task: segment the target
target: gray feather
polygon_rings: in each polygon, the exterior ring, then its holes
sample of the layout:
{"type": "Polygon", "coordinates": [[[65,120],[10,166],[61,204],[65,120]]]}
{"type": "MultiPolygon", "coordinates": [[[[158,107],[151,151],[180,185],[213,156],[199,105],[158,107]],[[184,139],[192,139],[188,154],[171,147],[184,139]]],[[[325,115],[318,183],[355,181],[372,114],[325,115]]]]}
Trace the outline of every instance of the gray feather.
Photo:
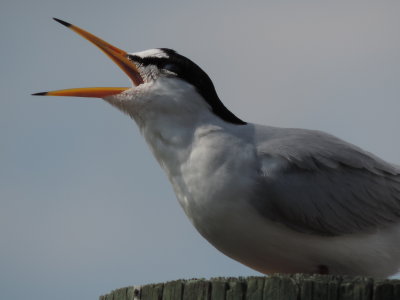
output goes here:
{"type": "Polygon", "coordinates": [[[277,131],[274,127],[274,135],[267,138],[257,149],[261,164],[259,168],[260,173],[259,180],[258,195],[252,203],[263,216],[271,220],[282,223],[289,227],[298,231],[326,235],[337,235],[370,231],[383,228],[400,221],[400,168],[385,161],[355,146],[328,134],[318,131],[295,129],[281,129],[277,131]]]}

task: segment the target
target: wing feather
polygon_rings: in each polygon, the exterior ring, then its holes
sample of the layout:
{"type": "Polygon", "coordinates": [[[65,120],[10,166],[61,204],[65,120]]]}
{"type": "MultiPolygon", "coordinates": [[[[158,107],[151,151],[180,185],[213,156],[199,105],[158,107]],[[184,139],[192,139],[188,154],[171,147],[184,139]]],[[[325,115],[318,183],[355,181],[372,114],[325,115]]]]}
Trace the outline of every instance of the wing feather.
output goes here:
{"type": "Polygon", "coordinates": [[[327,235],[338,235],[379,229],[400,221],[400,168],[385,161],[351,144],[345,142],[331,135],[318,131],[295,129],[283,129],[280,133],[268,138],[265,142],[259,143],[257,150],[260,163],[260,173],[257,194],[252,203],[262,215],[270,219],[284,224],[297,231],[327,235]]]}

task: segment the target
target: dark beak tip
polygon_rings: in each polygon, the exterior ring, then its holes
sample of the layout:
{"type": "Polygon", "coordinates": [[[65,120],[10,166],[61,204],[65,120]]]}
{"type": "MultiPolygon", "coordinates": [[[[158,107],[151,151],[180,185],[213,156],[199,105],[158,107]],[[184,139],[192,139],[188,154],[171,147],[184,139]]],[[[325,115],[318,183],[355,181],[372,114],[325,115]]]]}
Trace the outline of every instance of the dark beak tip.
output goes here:
{"type": "Polygon", "coordinates": [[[30,95],[34,96],[46,96],[48,92],[40,92],[38,93],[34,93],[30,95]]]}
{"type": "Polygon", "coordinates": [[[70,27],[72,24],[69,23],[64,21],[57,18],[54,18],[52,19],[67,27],[70,27]]]}

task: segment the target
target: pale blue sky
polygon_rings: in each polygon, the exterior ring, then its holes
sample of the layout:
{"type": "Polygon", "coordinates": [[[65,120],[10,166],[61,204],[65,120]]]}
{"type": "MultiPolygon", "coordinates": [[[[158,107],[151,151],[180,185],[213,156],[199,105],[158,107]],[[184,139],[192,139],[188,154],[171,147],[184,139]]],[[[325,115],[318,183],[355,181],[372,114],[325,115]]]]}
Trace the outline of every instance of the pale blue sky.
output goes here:
{"type": "Polygon", "coordinates": [[[95,47],[51,19],[57,17],[82,27],[127,51],[136,51],[157,47],[170,47],[193,59],[211,76],[224,103],[240,117],[248,121],[278,126],[311,128],[327,131],[358,145],[394,163],[400,164],[399,112],[400,108],[400,2],[396,1],[236,1],[184,1],[5,0],[0,5],[0,88],[2,93],[0,104],[0,289],[3,299],[93,299],[117,287],[191,277],[253,275],[257,273],[222,255],[199,236],[184,215],[163,173],[148,150],[133,121],[101,100],[31,97],[30,93],[54,89],[87,86],[123,86],[129,83],[126,76],[95,47]]]}

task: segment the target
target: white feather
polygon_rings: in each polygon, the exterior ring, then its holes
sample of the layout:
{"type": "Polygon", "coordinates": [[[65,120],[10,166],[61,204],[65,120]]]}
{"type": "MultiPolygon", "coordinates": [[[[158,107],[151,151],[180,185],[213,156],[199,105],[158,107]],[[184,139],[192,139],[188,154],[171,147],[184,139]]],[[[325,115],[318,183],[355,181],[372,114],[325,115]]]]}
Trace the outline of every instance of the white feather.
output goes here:
{"type": "Polygon", "coordinates": [[[169,58],[169,57],[163,50],[159,49],[151,49],[142,51],[133,53],[130,54],[138,56],[142,58],[147,57],[165,58],[169,58]]]}

